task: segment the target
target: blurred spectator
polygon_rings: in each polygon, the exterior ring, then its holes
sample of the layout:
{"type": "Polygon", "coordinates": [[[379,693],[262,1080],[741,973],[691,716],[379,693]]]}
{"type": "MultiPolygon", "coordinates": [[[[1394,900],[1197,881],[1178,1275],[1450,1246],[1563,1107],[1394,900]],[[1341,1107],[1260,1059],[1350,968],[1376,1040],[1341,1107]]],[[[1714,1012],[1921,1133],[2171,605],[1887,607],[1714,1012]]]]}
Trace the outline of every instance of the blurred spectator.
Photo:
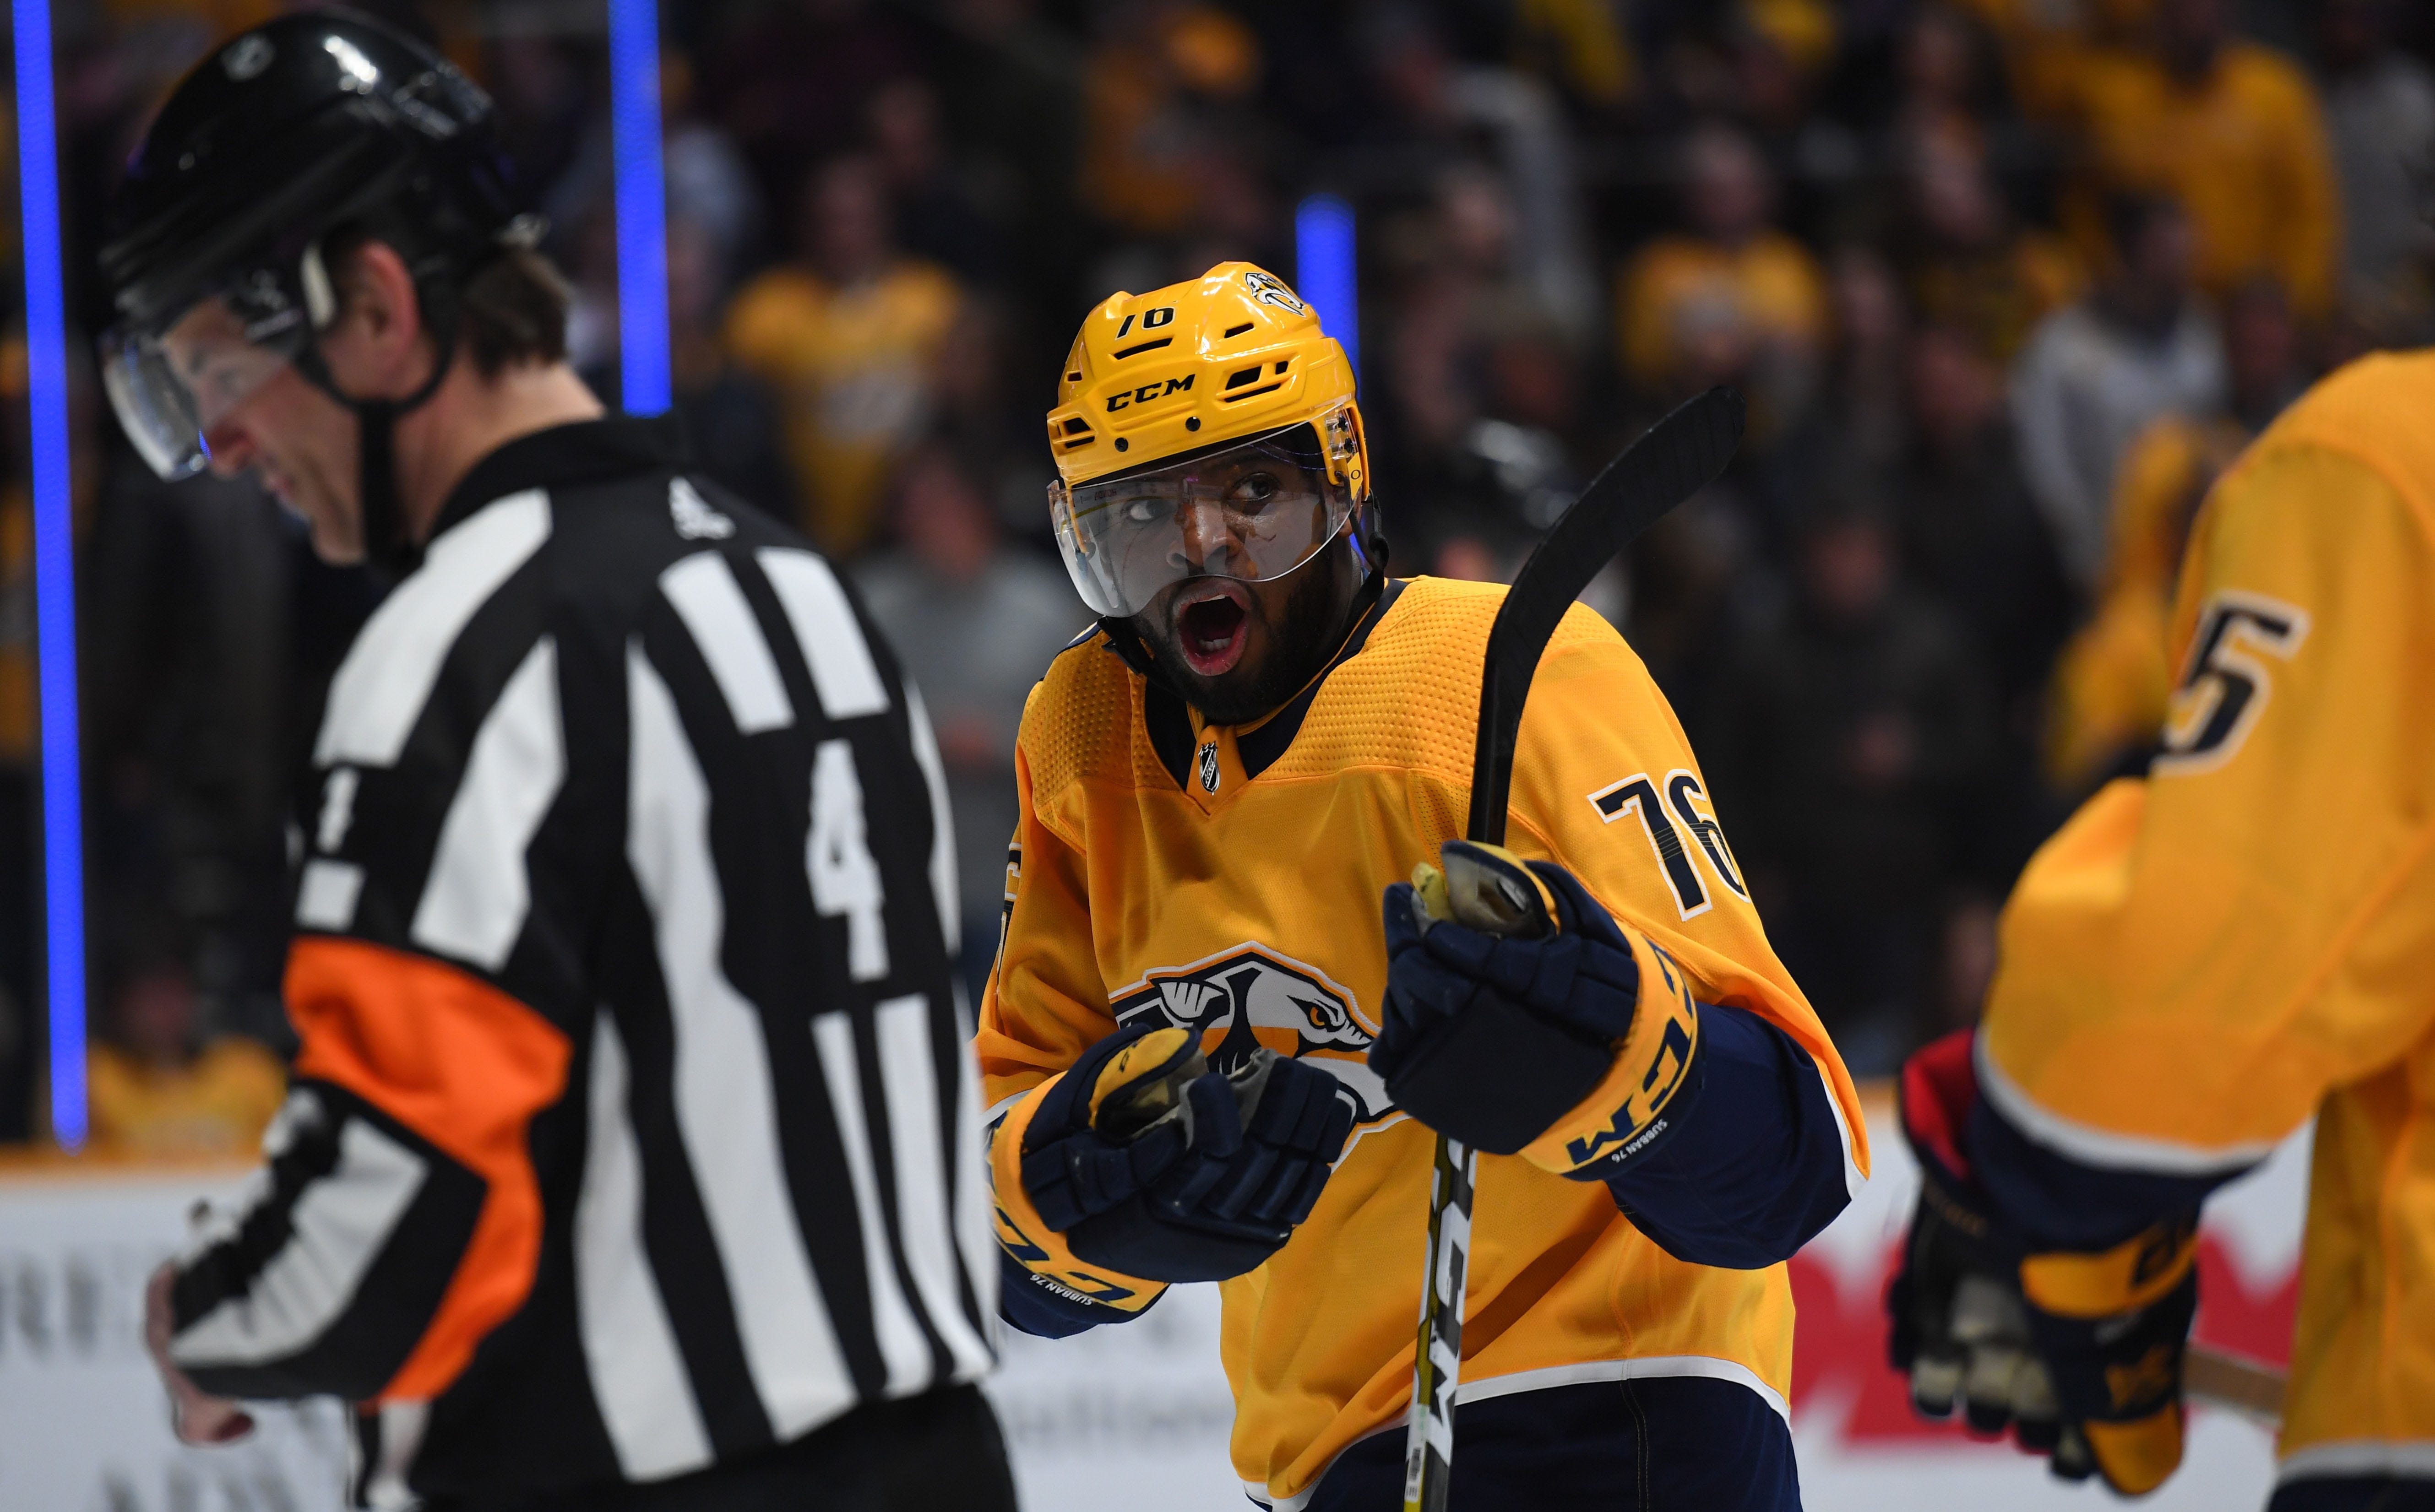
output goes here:
{"type": "Polygon", "coordinates": [[[2185,215],[2170,200],[2120,197],[2111,206],[2120,264],[2088,298],[2049,317],[2034,332],[2014,370],[2012,402],[2027,476],[2068,576],[2079,593],[2093,593],[2102,573],[2115,473],[2124,450],[2148,424],[2166,414],[2206,413],[2221,404],[2227,377],[2220,337],[2193,291],[2194,230],[2185,215]]]}
{"type": "Polygon", "coordinates": [[[810,180],[803,198],[798,260],[763,273],[738,294],[727,317],[725,342],[737,362],[770,387],[777,396],[786,448],[803,506],[803,528],[826,549],[843,558],[858,550],[873,533],[889,471],[926,425],[934,395],[935,362],[963,299],[954,279],[941,268],[903,256],[895,245],[882,172],[871,159],[850,156],[831,163],[810,180]]]}
{"type": "Polygon", "coordinates": [[[725,33],[708,52],[700,87],[708,114],[728,132],[757,177],[762,202],[773,206],[794,205],[815,165],[854,146],[864,131],[871,98],[884,84],[919,72],[921,46],[899,9],[872,0],[775,0],[774,4],[727,7],[725,33]]]}
{"type": "Polygon", "coordinates": [[[1027,330],[1017,338],[1027,370],[1045,370],[1061,356],[1069,335],[1045,315],[1079,308],[1107,292],[1081,287],[1092,234],[1077,200],[1081,144],[1082,52],[1072,35],[1040,17],[1038,0],[948,0],[931,74],[958,158],[975,186],[975,198],[999,227],[1011,274],[1009,284],[1043,311],[1037,333],[1027,330]]]}
{"type": "Polygon", "coordinates": [[[908,77],[890,82],[872,95],[869,110],[870,143],[890,192],[899,241],[909,255],[943,266],[969,284],[991,286],[1004,278],[1003,253],[996,230],[983,215],[947,160],[935,90],[923,79],[908,77]]]}
{"type": "Polygon", "coordinates": [[[1089,618],[1056,567],[1028,552],[1003,548],[994,509],[953,455],[936,448],[918,454],[905,469],[895,503],[895,547],[868,560],[855,573],[867,604],[926,704],[946,772],[957,837],[964,963],[975,1002],[993,956],[1006,882],[1007,845],[1020,813],[1011,772],[1016,735],[1027,696],[1051,660],[1089,618]]]}
{"type": "Polygon", "coordinates": [[[2231,0],[2154,0],[2149,46],[2096,52],[2075,72],[2076,112],[2094,174],[2081,196],[2082,235],[2098,232],[2094,196],[2122,190],[2169,196],[2184,204],[2197,229],[2196,278],[2202,288],[2219,297],[2252,277],[2271,276],[2282,283],[2304,319],[2318,321],[2332,313],[2341,228],[2338,188],[2317,90],[2292,59],[2230,35],[2231,0]]]}
{"type": "Polygon", "coordinates": [[[2020,730],[2024,750],[2052,662],[2071,622],[2072,595],[2021,472],[2018,452],[2006,403],[2003,374],[1961,331],[1928,323],[1910,335],[1906,358],[1911,433],[1904,460],[1892,478],[1893,511],[1908,572],[1921,587],[1969,630],[2009,731],[2020,730]]]}
{"type": "Polygon", "coordinates": [[[1220,8],[1190,0],[1116,0],[1098,11],[1099,37],[1087,61],[1081,190],[1090,208],[1125,233],[1153,237],[1184,231],[1200,201],[1199,173],[1210,158],[1257,148],[1241,131],[1251,121],[1233,114],[1246,106],[1262,70],[1257,39],[1243,21],[1220,8]]]}
{"type": "Polygon", "coordinates": [[[1638,61],[1624,9],[1602,0],[1524,0],[1514,7],[1515,62],[1528,73],[1557,81],[1569,100],[1587,112],[1618,114],[1634,100],[1640,82],[1638,61]]]}
{"type": "Polygon", "coordinates": [[[1617,291],[1623,369],[1633,383],[1651,394],[1675,394],[1686,389],[1695,349],[1722,340],[1743,341],[1753,352],[1753,398],[1784,416],[1796,406],[1825,334],[1826,301],[1823,281],[1810,253],[1769,223],[1773,190],[1765,164],[1747,137],[1727,126],[1712,125],[1696,129],[1684,141],[1682,156],[1687,232],[1652,240],[1623,270],[1617,291]]]}
{"type": "Polygon", "coordinates": [[[2017,227],[1989,169],[1975,132],[1947,129],[1919,132],[1909,154],[1908,189],[1910,244],[1906,273],[1911,298],[1921,318],[1966,333],[1981,355],[2009,364],[2040,319],[2078,296],[2081,283],[2075,260],[2060,238],[2017,227]]]}
{"type": "Polygon", "coordinates": [[[663,65],[664,157],[668,216],[671,226],[683,224],[701,236],[717,278],[706,311],[723,303],[734,274],[766,255],[766,210],[762,195],[744,158],[728,133],[702,116],[694,69],[683,55],[673,55],[663,65]]]}
{"type": "Polygon", "coordinates": [[[1506,231],[1498,250],[1499,274],[1519,302],[1563,329],[1585,332],[1597,312],[1597,295],[1586,243],[1578,171],[1557,100],[1540,80],[1511,69],[1467,65],[1452,53],[1439,20],[1415,6],[1385,3],[1367,13],[1361,29],[1363,48],[1385,112],[1372,126],[1367,159],[1386,177],[1437,186],[1441,195],[1468,172],[1492,175],[1506,231]]]}
{"type": "Polygon", "coordinates": [[[2345,295],[2354,312],[2374,330],[2423,339],[2435,293],[2428,285],[2435,273],[2435,230],[2428,222],[2429,173],[2435,173],[2435,72],[2391,43],[2396,0],[2323,0],[2319,21],[2324,57],[2331,77],[2324,108],[2341,185],[2345,295]]]}
{"type": "Polygon", "coordinates": [[[518,181],[559,229],[572,229],[580,216],[600,171],[571,173],[596,127],[600,104],[594,80],[601,50],[599,43],[554,33],[536,25],[537,16],[511,16],[482,41],[481,75],[494,100],[499,139],[515,168],[518,181]]]}
{"type": "Polygon", "coordinates": [[[276,1056],[249,1039],[205,1035],[194,981],[183,959],[154,943],[123,961],[107,992],[106,1035],[92,1047],[89,1070],[90,1146],[97,1153],[160,1158],[250,1157],[258,1153],[264,1129],[287,1094],[285,1069],[276,1056]]]}
{"type": "Polygon", "coordinates": [[[1746,636],[1702,742],[1720,816],[1729,826],[1773,940],[1858,1075],[1889,1074],[1926,1026],[1934,996],[1943,905],[1960,876],[1965,817],[1987,781],[1994,740],[1983,678],[1956,625],[1901,579],[1896,539],[1888,520],[1848,496],[1823,503],[1802,533],[1794,601],[1746,636]]]}
{"type": "Polygon", "coordinates": [[[2182,559],[2194,517],[2208,490],[2249,442],[2305,386],[2294,322],[2279,288],[2263,280],[2237,292],[2224,314],[2230,402],[2217,413],[2160,418],[2146,430],[2125,455],[2116,487],[2112,538],[2102,589],[2090,619],[2074,637],[2055,673],[2045,755],[2046,777],[2059,793],[2076,797],[2128,765],[2143,765],[2162,728],[2174,670],[2168,662],[2169,623],[2182,559]]]}
{"type": "Polygon", "coordinates": [[[1941,3],[1920,5],[1902,33],[1897,67],[1901,99],[1896,124],[1901,134],[1912,140],[1960,136],[1983,146],[1983,128],[1997,90],[1994,76],[1997,62],[1989,34],[1969,15],[1941,3]]]}

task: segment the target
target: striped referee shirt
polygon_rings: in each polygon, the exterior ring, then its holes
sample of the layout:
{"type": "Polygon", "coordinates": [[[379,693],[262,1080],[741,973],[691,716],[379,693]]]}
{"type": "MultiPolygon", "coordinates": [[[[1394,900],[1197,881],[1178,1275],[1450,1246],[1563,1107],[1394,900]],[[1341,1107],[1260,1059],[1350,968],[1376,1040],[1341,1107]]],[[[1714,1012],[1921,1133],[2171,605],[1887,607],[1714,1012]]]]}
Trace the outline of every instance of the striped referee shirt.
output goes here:
{"type": "Polygon", "coordinates": [[[441,512],[423,562],[372,614],[337,672],[318,738],[285,992],[302,1050],[250,1206],[212,1219],[179,1263],[171,1356],[208,1392],[256,1399],[332,1393],[368,1405],[366,1498],[664,1479],[798,1437],[859,1404],[978,1378],[993,1363],[997,1270],[979,1161],[976,1083],[956,993],[954,852],[938,753],[920,700],[831,566],[795,536],[683,472],[673,422],[615,419],[555,428],[509,443],[476,466],[441,512]]]}

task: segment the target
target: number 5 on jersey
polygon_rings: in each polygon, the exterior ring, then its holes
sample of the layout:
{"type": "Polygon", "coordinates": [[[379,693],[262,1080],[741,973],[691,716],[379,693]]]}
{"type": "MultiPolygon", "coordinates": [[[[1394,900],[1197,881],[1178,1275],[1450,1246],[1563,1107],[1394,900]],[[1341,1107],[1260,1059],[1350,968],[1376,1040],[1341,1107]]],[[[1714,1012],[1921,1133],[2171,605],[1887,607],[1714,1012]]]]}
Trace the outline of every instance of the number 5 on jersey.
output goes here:
{"type": "Polygon", "coordinates": [[[2183,679],[2171,696],[2161,742],[2163,749],[2150,765],[2155,775],[2191,775],[2219,767],[2236,754],[2265,711],[2271,693],[2271,674],[2259,653],[2288,662],[2308,635],[2311,619],[2305,610],[2254,593],[2226,589],[2212,597],[2202,613],[2183,679]]]}
{"type": "Polygon", "coordinates": [[[1647,773],[1637,774],[1586,796],[1604,822],[1612,824],[1636,813],[1674,896],[1681,918],[1687,920],[1710,910],[1714,905],[1681,831],[1687,828],[1719,882],[1736,897],[1749,896],[1716,818],[1697,806],[1707,798],[1698,775],[1680,767],[1665,775],[1662,802],[1659,784],[1647,773]]]}

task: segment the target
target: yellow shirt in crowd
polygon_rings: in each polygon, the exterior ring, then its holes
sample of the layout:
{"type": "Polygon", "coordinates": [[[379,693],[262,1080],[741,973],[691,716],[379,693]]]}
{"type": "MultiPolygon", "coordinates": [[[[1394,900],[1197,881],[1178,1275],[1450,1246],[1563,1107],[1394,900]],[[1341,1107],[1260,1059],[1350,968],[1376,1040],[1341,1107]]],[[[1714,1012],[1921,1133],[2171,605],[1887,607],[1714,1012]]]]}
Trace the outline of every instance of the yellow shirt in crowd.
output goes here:
{"type": "Polygon", "coordinates": [[[758,277],[736,296],[727,320],[726,342],[738,363],[768,385],[778,398],[786,450],[805,503],[804,529],[826,550],[844,557],[863,546],[876,530],[890,470],[907,447],[918,440],[929,417],[935,360],[959,312],[960,295],[952,276],[930,264],[905,260],[867,282],[842,288],[797,267],[777,267],[758,277]]]}
{"type": "Polygon", "coordinates": [[[1780,232],[1767,231],[1736,249],[1688,236],[1667,236],[1654,241],[1632,259],[1620,277],[1618,291],[1621,348],[1628,375],[1646,387],[1663,388],[1684,353],[1684,338],[1708,318],[1724,318],[1757,342],[1814,347],[1822,337],[1828,318],[1824,281],[1814,259],[1799,242],[1780,232]]]}
{"type": "Polygon", "coordinates": [[[152,1066],[106,1042],[93,1046],[88,1071],[92,1147],[98,1152],[152,1157],[256,1156],[265,1128],[286,1096],[287,1073],[277,1056],[252,1040],[229,1037],[213,1041],[190,1065],[173,1069],[152,1066]]]}
{"type": "Polygon", "coordinates": [[[2340,197],[2322,112],[2313,87],[2296,63],[2272,50],[2247,43],[2225,45],[2204,84],[2187,89],[2148,55],[2115,49],[2090,53],[2074,72],[2074,114],[2087,148],[2094,178],[2070,209],[2085,238],[2100,236],[2092,190],[2117,186],[2169,194],[2187,209],[2201,235],[2197,272],[2202,286],[2219,297],[2253,278],[2271,277],[2287,292],[2296,312],[2313,320],[2331,313],[2339,266],[2340,197]]]}

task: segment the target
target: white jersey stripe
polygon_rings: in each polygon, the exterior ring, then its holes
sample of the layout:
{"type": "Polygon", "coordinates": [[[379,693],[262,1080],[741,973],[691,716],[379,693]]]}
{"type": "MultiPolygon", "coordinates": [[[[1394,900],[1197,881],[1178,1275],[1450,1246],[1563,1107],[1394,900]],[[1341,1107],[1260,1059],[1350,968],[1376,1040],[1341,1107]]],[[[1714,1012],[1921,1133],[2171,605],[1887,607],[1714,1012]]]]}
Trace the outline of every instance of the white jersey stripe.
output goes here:
{"type": "Polygon", "coordinates": [[[739,731],[748,735],[792,725],[795,714],[775,662],[750,606],[725,558],[716,552],[703,552],[681,560],[661,575],[660,588],[685,625],[719,687],[739,731]]]}
{"type": "Polygon", "coordinates": [[[435,856],[410,928],[410,938],[430,950],[496,971],[503,966],[524,928],[532,899],[526,852],[564,782],[565,768],[554,640],[544,635],[527,653],[475,732],[463,776],[443,820],[435,856]]]}
{"type": "Polygon", "coordinates": [[[626,1054],[613,1020],[605,1012],[596,1018],[589,1095],[589,1145],[574,1218],[575,1285],[580,1335],[594,1390],[622,1472],[630,1480],[652,1480],[683,1472],[709,1463],[713,1453],[658,1284],[648,1263],[641,1226],[642,1182],[639,1146],[626,1108],[629,1076],[626,1054]]]}
{"type": "Polygon", "coordinates": [[[399,585],[369,618],[333,679],[313,761],[318,767],[344,762],[377,767],[392,766],[428,698],[448,653],[474,614],[548,540],[553,525],[546,493],[535,489],[503,497],[486,506],[430,542],[423,567],[399,585]]]}
{"type": "Polygon", "coordinates": [[[874,1168],[852,1018],[841,1010],[816,1015],[810,1022],[854,1190],[870,1291],[874,1332],[887,1373],[886,1395],[892,1398],[913,1395],[931,1386],[934,1363],[926,1341],[898,1282],[874,1168]]]}
{"type": "Polygon", "coordinates": [[[2077,1122],[2041,1108],[1995,1060],[1984,1033],[1975,1039],[1973,1057],[1980,1092],[1994,1108],[2030,1141],[2083,1165],[2109,1170],[2123,1170],[2183,1177],[2211,1176],[2237,1171],[2263,1161],[2281,1140],[2252,1141],[2213,1147],[2157,1138],[2119,1134],[2077,1122]]]}
{"type": "Polygon", "coordinates": [[[833,721],[884,713],[889,706],[889,695],[846,596],[830,565],[819,556],[799,549],[771,547],[759,550],[756,557],[786,613],[813,677],[824,713],[833,721]]]}
{"type": "Polygon", "coordinates": [[[943,769],[933,729],[918,689],[907,677],[903,683],[915,758],[924,780],[932,820],[933,833],[929,866],[932,889],[946,947],[951,954],[960,951],[960,901],[952,813],[943,769]]]}
{"type": "Polygon", "coordinates": [[[335,932],[350,930],[365,877],[362,868],[351,863],[317,858],[306,863],[300,880],[296,910],[296,922],[303,927],[335,932]]]}
{"type": "Polygon", "coordinates": [[[249,1365],[280,1359],[310,1346],[345,1312],[369,1267],[387,1246],[390,1232],[423,1188],[428,1169],[420,1157],[363,1119],[350,1117],[339,1130],[337,1165],[303,1189],[289,1212],[290,1234],[244,1295],[227,1299],[178,1333],[169,1348],[172,1360],[187,1369],[249,1365]]]}
{"type": "Polygon", "coordinates": [[[726,930],[723,899],[709,845],[709,794],[670,691],[632,642],[627,653],[630,723],[629,859],[653,919],[674,1037],[674,1097],[677,1124],[736,1309],[746,1363],[773,1429],[788,1439],[851,1408],[856,1396],[819,1289],[784,1172],[768,1058],[759,1014],[725,977],[718,959],[726,930]]]}
{"type": "MultiPolygon", "coordinates": [[[[937,1078],[940,1067],[929,1028],[929,1000],[921,993],[879,1002],[874,1012],[877,1054],[895,1171],[898,1229],[912,1280],[924,1309],[947,1348],[957,1379],[974,1379],[990,1368],[993,1352],[965,1315],[956,1271],[957,1263],[950,1206],[958,1193],[941,1141],[937,1078]]],[[[958,1168],[976,1146],[954,1146],[958,1168]]]]}

